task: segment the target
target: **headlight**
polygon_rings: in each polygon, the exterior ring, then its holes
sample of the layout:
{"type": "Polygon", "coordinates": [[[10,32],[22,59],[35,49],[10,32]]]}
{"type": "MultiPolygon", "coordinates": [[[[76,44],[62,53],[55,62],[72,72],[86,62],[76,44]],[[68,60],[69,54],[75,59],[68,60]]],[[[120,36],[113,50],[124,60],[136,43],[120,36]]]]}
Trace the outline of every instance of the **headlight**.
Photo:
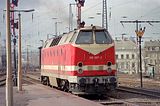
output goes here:
{"type": "Polygon", "coordinates": [[[77,64],[79,68],[78,68],[77,72],[80,74],[84,73],[83,72],[83,68],[82,70],[83,64],[82,62],[78,62],[78,64],[77,64]]]}
{"type": "Polygon", "coordinates": [[[80,74],[84,73],[83,72],[82,68],[80,68],[76,71],[80,74]]]}
{"type": "Polygon", "coordinates": [[[113,63],[109,61],[108,63],[107,61],[107,66],[109,66],[109,68],[112,64],[113,63]]]}
{"type": "Polygon", "coordinates": [[[81,63],[80,61],[77,65],[80,67],[84,66],[83,65],[82,61],[81,63]]]}
{"type": "Polygon", "coordinates": [[[113,70],[110,68],[108,68],[107,71],[110,72],[113,70]]]}

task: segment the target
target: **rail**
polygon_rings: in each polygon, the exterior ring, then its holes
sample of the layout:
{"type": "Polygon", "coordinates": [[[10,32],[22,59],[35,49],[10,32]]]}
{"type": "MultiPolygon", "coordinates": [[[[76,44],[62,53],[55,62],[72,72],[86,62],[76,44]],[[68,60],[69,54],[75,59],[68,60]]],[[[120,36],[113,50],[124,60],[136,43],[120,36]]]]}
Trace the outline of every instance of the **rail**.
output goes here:
{"type": "Polygon", "coordinates": [[[0,82],[0,87],[5,85],[6,83],[6,75],[4,74],[2,75],[1,73],[0,82]]]}
{"type": "Polygon", "coordinates": [[[139,94],[143,95],[148,96],[159,98],[160,98],[160,91],[151,90],[140,88],[134,88],[128,87],[120,86],[116,89],[120,91],[125,91],[131,93],[139,94]]]}

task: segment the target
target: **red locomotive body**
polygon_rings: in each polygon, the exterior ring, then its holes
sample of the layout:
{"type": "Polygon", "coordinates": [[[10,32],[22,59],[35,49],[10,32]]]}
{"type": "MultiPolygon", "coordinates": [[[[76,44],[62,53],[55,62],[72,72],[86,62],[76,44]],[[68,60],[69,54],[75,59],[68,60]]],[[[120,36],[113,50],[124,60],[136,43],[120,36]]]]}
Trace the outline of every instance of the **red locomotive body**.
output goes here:
{"type": "Polygon", "coordinates": [[[46,41],[46,42],[41,52],[41,82],[46,85],[55,86],[63,90],[72,92],[78,94],[106,94],[108,90],[109,91],[115,89],[117,85],[116,71],[115,54],[114,43],[108,32],[104,29],[100,27],[96,26],[88,26],[90,27],[85,27],[78,30],[75,30],[62,36],[55,37],[46,41]]]}

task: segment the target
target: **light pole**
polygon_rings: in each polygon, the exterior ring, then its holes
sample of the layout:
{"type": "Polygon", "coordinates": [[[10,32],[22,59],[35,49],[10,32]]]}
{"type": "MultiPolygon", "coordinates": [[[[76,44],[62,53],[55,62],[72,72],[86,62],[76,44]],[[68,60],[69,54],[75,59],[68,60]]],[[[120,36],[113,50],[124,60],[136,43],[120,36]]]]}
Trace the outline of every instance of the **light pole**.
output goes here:
{"type": "Polygon", "coordinates": [[[140,65],[140,80],[141,88],[143,88],[143,84],[142,81],[143,83],[142,78],[142,63],[141,50],[141,39],[145,31],[145,27],[144,27],[143,31],[141,27],[140,30],[137,30],[135,31],[137,36],[139,39],[139,53],[140,57],[139,55],[140,65]]]}
{"type": "Polygon", "coordinates": [[[55,22],[55,36],[58,36],[58,23],[63,23],[61,22],[55,22]]]}
{"type": "Polygon", "coordinates": [[[77,5],[74,3],[70,3],[69,6],[69,33],[72,29],[73,31],[73,16],[72,9],[72,5],[77,5]]]}
{"type": "Polygon", "coordinates": [[[91,20],[93,20],[89,22],[92,23],[91,25],[93,25],[93,21],[95,18],[94,16],[91,16],[87,18],[91,20]]]}
{"type": "MultiPolygon", "coordinates": [[[[56,20],[59,18],[54,17],[51,19],[56,20]]],[[[56,27],[55,29],[55,36],[56,34],[56,27]]]]}
{"type": "MultiPolygon", "coordinates": [[[[50,36],[53,37],[55,37],[55,35],[51,34],[47,34],[47,40],[51,39],[50,38],[50,36]]],[[[41,40],[40,39],[40,41],[41,41],[41,40]]]]}
{"type": "Polygon", "coordinates": [[[44,41],[43,40],[39,40],[42,42],[42,46],[41,46],[37,49],[39,49],[39,68],[41,71],[41,51],[43,47],[44,43],[44,41]]]}
{"type": "Polygon", "coordinates": [[[29,50],[28,49],[30,48],[28,47],[32,45],[27,45],[27,70],[25,71],[29,71],[29,50]]]}
{"type": "Polygon", "coordinates": [[[18,27],[19,25],[19,30],[18,43],[18,55],[19,53],[18,58],[18,91],[22,91],[22,77],[21,64],[22,64],[21,55],[22,54],[21,51],[21,14],[20,13],[18,15],[19,19],[19,23],[18,27]]]}

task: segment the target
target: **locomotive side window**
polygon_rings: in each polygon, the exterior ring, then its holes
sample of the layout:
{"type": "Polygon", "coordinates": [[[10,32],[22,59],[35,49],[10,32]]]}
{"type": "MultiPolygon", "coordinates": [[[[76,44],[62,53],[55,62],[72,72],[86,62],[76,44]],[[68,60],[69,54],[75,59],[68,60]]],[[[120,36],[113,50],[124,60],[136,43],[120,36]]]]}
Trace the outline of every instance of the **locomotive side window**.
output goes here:
{"type": "Polygon", "coordinates": [[[112,43],[112,40],[108,33],[103,30],[99,31],[95,31],[95,39],[97,44],[108,44],[112,43]]]}
{"type": "Polygon", "coordinates": [[[73,42],[76,36],[76,32],[74,32],[69,42],[73,42]]]}
{"type": "Polygon", "coordinates": [[[58,45],[58,44],[60,41],[62,37],[56,37],[58,38],[54,38],[50,46],[51,47],[57,45],[58,45]]]}
{"type": "Polygon", "coordinates": [[[76,44],[92,44],[93,42],[93,37],[92,30],[86,31],[88,30],[83,30],[85,31],[81,30],[79,33],[78,38],[77,36],[76,44]]]}

